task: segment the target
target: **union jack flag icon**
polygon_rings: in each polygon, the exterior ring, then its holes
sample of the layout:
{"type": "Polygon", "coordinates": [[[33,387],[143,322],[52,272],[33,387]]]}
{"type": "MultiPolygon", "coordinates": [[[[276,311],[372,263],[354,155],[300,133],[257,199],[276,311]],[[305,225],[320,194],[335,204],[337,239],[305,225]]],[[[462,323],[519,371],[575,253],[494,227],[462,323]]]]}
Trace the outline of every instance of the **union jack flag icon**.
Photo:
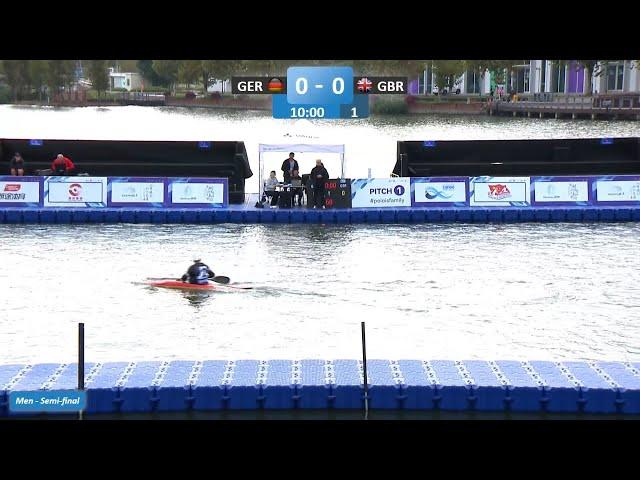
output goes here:
{"type": "Polygon", "coordinates": [[[357,81],[357,90],[360,92],[367,93],[371,91],[373,83],[368,78],[364,77],[357,81]]]}

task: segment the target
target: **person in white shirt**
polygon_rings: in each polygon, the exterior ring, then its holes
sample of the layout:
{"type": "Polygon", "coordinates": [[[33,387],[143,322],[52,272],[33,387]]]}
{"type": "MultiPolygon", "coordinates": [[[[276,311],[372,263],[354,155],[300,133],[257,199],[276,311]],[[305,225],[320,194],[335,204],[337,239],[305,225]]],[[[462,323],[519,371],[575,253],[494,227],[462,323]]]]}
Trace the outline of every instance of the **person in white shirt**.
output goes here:
{"type": "Polygon", "coordinates": [[[266,180],[265,185],[265,195],[271,198],[271,208],[276,208],[279,195],[280,194],[276,191],[275,187],[280,183],[276,177],[276,171],[270,171],[270,177],[266,180]]]}

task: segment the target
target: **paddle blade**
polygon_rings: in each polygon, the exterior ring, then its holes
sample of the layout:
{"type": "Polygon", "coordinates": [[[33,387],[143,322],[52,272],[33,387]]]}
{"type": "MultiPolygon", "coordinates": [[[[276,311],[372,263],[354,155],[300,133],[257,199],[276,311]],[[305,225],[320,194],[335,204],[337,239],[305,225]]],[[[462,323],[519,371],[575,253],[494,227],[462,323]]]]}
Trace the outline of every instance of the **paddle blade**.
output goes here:
{"type": "Polygon", "coordinates": [[[209,280],[211,280],[214,282],[222,284],[227,284],[230,282],[230,278],[226,276],[216,276],[209,280]]]}

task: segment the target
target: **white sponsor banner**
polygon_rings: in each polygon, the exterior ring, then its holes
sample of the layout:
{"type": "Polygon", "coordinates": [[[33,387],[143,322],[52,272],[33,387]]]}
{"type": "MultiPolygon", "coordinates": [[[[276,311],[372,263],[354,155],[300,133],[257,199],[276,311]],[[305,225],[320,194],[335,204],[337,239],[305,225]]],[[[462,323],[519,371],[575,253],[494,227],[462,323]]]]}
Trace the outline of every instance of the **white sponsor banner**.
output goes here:
{"type": "Polygon", "coordinates": [[[35,181],[0,181],[0,203],[39,203],[40,197],[39,190],[39,182],[35,181]]]}
{"type": "Polygon", "coordinates": [[[171,202],[175,204],[224,204],[224,184],[220,183],[198,183],[172,182],[171,202]]]}
{"type": "Polygon", "coordinates": [[[534,184],[534,196],[536,202],[588,202],[589,198],[589,185],[587,181],[536,181],[534,184]]]}
{"type": "Polygon", "coordinates": [[[417,203],[466,203],[466,182],[426,182],[414,181],[414,201],[417,203]]]}
{"type": "Polygon", "coordinates": [[[596,183],[597,201],[613,202],[630,201],[640,201],[640,180],[629,181],[609,180],[597,180],[596,183]]]}
{"type": "Polygon", "coordinates": [[[102,207],[106,206],[107,200],[107,177],[46,177],[44,188],[45,193],[44,198],[44,206],[67,207],[97,206],[102,207]]]}
{"type": "Polygon", "coordinates": [[[401,177],[397,178],[367,179],[352,180],[352,208],[374,208],[397,207],[407,207],[411,206],[411,197],[410,178],[406,177],[401,177]]]}
{"type": "Polygon", "coordinates": [[[528,205],[530,202],[530,177],[474,177],[470,183],[471,196],[470,201],[470,206],[512,206],[515,204],[528,205]]]}
{"type": "Polygon", "coordinates": [[[118,203],[164,203],[164,183],[158,182],[111,182],[111,201],[118,203]]]}

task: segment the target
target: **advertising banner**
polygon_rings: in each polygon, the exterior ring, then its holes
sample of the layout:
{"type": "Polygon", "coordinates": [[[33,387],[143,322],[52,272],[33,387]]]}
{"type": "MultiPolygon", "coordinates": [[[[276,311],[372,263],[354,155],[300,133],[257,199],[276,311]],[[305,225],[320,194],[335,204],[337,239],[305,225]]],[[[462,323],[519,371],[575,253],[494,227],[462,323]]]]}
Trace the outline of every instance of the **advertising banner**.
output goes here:
{"type": "Polygon", "coordinates": [[[525,207],[530,206],[530,177],[499,177],[483,176],[481,177],[471,177],[469,185],[470,193],[470,206],[481,206],[486,207],[499,206],[503,206],[525,207]]]}
{"type": "Polygon", "coordinates": [[[597,204],[604,205],[640,205],[640,176],[611,176],[609,177],[594,177],[592,186],[597,204]]]}
{"type": "Polygon", "coordinates": [[[164,206],[165,196],[165,179],[161,178],[116,177],[109,177],[109,186],[108,205],[111,207],[131,207],[135,206],[160,208],[164,206]]]}
{"type": "Polygon", "coordinates": [[[42,196],[41,193],[41,181],[40,177],[24,177],[0,176],[0,207],[17,207],[28,208],[39,207],[42,196]]]}
{"type": "Polygon", "coordinates": [[[393,178],[381,178],[359,179],[352,180],[351,190],[352,204],[352,208],[378,208],[411,207],[411,179],[407,177],[395,177],[393,178]]]}
{"type": "Polygon", "coordinates": [[[74,176],[70,177],[58,176],[52,176],[44,178],[44,184],[43,207],[87,207],[98,208],[107,206],[107,177],[82,177],[74,176]]]}
{"type": "Polygon", "coordinates": [[[412,206],[419,207],[442,207],[451,206],[464,207],[468,205],[467,201],[468,195],[468,177],[418,177],[411,179],[412,202],[412,206]]]}
{"type": "Polygon", "coordinates": [[[228,179],[212,178],[177,178],[175,179],[168,179],[168,196],[166,206],[181,208],[220,208],[228,205],[228,179]]]}
{"type": "Polygon", "coordinates": [[[543,206],[566,206],[570,205],[579,206],[587,206],[591,204],[589,179],[588,177],[531,177],[532,201],[532,205],[543,206]]]}

